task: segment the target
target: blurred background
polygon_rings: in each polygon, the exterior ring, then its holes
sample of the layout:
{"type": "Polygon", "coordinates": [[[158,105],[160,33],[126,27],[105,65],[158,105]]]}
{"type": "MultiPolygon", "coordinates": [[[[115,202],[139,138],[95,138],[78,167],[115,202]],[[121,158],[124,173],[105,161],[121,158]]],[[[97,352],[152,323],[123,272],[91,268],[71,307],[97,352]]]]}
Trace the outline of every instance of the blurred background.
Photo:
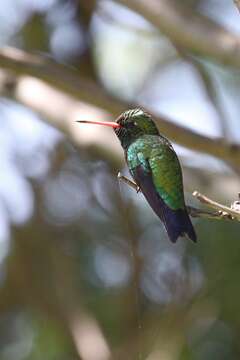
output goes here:
{"type": "Polygon", "coordinates": [[[159,129],[172,141],[182,164],[187,203],[201,207],[191,194],[195,189],[228,206],[238,198],[240,169],[239,141],[240,131],[239,113],[240,61],[236,45],[240,35],[240,16],[236,3],[225,0],[186,0],[179,2],[160,0],[101,1],[93,0],[10,0],[2,2],[0,9],[0,167],[0,360],[105,360],[109,359],[188,360],[228,360],[240,358],[240,288],[239,283],[240,261],[239,225],[236,221],[193,219],[198,238],[197,245],[181,238],[175,246],[169,242],[162,225],[142,196],[117,179],[118,170],[128,176],[120,144],[111,129],[75,124],[78,119],[112,120],[122,111],[137,105],[147,108],[156,118],[159,129]]]}

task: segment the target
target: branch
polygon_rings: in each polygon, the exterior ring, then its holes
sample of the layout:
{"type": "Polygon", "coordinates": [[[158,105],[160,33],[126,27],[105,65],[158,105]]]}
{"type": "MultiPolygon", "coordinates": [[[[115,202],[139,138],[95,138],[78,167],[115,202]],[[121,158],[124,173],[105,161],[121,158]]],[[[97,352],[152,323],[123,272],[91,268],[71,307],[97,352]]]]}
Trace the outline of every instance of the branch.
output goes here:
{"type": "Polygon", "coordinates": [[[93,81],[88,78],[79,75],[77,71],[73,70],[68,67],[38,55],[34,55],[12,47],[6,47],[0,50],[0,68],[9,70],[18,76],[21,75],[28,75],[42,80],[69,95],[82,101],[88,102],[98,107],[107,109],[111,108],[114,113],[118,113],[125,110],[125,106],[104,93],[104,90],[93,81]]]}
{"type": "MultiPolygon", "coordinates": [[[[240,221],[240,201],[235,201],[230,208],[220,204],[210,199],[196,191],[194,191],[193,196],[197,197],[201,202],[219,211],[215,212],[211,212],[206,210],[196,208],[191,206],[187,206],[187,210],[190,216],[195,217],[200,217],[220,220],[224,219],[235,220],[240,221]]],[[[137,193],[141,191],[139,187],[136,183],[124,176],[118,173],[118,179],[122,181],[129,186],[134,189],[137,193]]]]}
{"type": "Polygon", "coordinates": [[[233,203],[230,207],[220,204],[210,199],[206,196],[194,190],[193,194],[199,201],[218,211],[218,216],[221,218],[232,220],[240,221],[240,201],[238,200],[233,203]]]}
{"type": "Polygon", "coordinates": [[[234,2],[239,12],[240,12],[240,0],[234,0],[234,2]]]}
{"type": "MultiPolygon", "coordinates": [[[[186,206],[188,212],[191,217],[198,218],[196,217],[210,219],[215,220],[230,219],[229,217],[225,216],[225,217],[221,214],[218,212],[214,212],[201,209],[190,206],[186,206]]],[[[232,221],[232,218],[231,219],[232,221]]]]}
{"type": "MultiPolygon", "coordinates": [[[[48,97],[44,96],[44,86],[48,92],[50,88],[53,95],[56,94],[56,97],[60,97],[60,104],[64,95],[61,91],[70,96],[82,101],[106,110],[116,116],[131,106],[140,106],[137,104],[130,104],[127,102],[121,101],[111,96],[97,83],[80,75],[77,71],[74,71],[62,65],[46,59],[40,56],[33,55],[17,49],[11,48],[4,48],[0,50],[0,67],[9,70],[15,75],[29,75],[45,81],[45,82],[35,81],[36,90],[38,83],[42,90],[38,95],[33,87],[27,89],[27,81],[18,92],[18,100],[31,107],[33,94],[34,98],[33,108],[44,106],[46,116],[51,106],[51,102],[47,101],[48,97]],[[55,87],[60,91],[56,91],[45,84],[46,82],[55,87]]],[[[199,134],[184,127],[175,124],[166,117],[160,116],[153,114],[159,128],[162,133],[173,141],[185,147],[217,157],[231,164],[232,166],[239,167],[240,161],[240,146],[237,144],[226,144],[222,138],[210,138],[199,134]]],[[[65,118],[70,109],[66,107],[65,112],[61,111],[61,124],[59,124],[59,118],[55,121],[61,129],[69,128],[69,119],[67,123],[65,118]]],[[[16,87],[18,87],[18,82],[16,82],[16,87]]],[[[12,89],[13,94],[15,89],[12,89]]]]}
{"type": "Polygon", "coordinates": [[[118,2],[138,13],[151,23],[161,32],[167,36],[173,42],[189,51],[214,60],[224,65],[228,65],[236,67],[240,67],[240,37],[224,28],[215,22],[200,14],[194,13],[180,2],[169,0],[118,0],[118,2]]]}

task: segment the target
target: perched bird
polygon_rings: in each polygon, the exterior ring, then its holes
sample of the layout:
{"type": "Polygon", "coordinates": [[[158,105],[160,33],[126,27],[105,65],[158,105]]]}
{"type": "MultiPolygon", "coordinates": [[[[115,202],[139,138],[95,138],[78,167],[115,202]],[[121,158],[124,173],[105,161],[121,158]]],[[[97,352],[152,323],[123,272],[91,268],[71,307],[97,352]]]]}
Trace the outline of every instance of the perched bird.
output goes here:
{"type": "Polygon", "coordinates": [[[170,240],[175,243],[179,237],[186,235],[196,243],[196,234],[187,211],[184,198],[182,174],[181,167],[177,156],[169,140],[160,134],[151,116],[140,108],[136,108],[122,113],[116,120],[116,122],[78,121],[83,122],[111,126],[114,130],[122,145],[129,170],[133,178],[145,197],[151,207],[164,224],[170,240]]]}

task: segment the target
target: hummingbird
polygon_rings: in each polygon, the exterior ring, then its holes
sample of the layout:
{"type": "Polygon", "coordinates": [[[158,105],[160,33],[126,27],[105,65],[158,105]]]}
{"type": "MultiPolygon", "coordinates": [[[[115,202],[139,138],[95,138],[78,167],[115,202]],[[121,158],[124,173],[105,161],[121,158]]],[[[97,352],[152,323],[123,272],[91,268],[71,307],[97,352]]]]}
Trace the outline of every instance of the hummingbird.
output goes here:
{"type": "Polygon", "coordinates": [[[195,243],[197,239],[195,231],[186,208],[184,196],[182,171],[179,160],[169,140],[160,133],[150,114],[139,108],[136,108],[125,111],[119,115],[115,122],[95,121],[80,120],[79,123],[87,123],[103,125],[112,127],[120,142],[125,154],[125,159],[132,177],[153,210],[163,223],[171,242],[175,243],[179,237],[187,235],[195,243]]]}

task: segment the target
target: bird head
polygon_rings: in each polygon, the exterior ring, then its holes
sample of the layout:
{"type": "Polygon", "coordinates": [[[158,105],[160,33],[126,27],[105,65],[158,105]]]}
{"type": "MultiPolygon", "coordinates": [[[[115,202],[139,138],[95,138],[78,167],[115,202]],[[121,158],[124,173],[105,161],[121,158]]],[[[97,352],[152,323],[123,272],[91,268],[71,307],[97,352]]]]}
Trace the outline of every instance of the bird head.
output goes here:
{"type": "Polygon", "coordinates": [[[84,120],[76,121],[82,123],[88,123],[109,126],[113,128],[122,145],[125,150],[129,145],[141,136],[146,135],[159,135],[158,129],[153,121],[151,115],[139,108],[136,108],[125,111],[119,115],[115,122],[93,121],[88,121],[84,120]]]}
{"type": "Polygon", "coordinates": [[[116,123],[121,126],[115,128],[114,130],[124,148],[128,147],[131,143],[141,136],[146,135],[158,135],[159,133],[157,128],[151,116],[146,112],[139,108],[134,108],[136,109],[131,109],[124,112],[116,119],[116,123]]]}

